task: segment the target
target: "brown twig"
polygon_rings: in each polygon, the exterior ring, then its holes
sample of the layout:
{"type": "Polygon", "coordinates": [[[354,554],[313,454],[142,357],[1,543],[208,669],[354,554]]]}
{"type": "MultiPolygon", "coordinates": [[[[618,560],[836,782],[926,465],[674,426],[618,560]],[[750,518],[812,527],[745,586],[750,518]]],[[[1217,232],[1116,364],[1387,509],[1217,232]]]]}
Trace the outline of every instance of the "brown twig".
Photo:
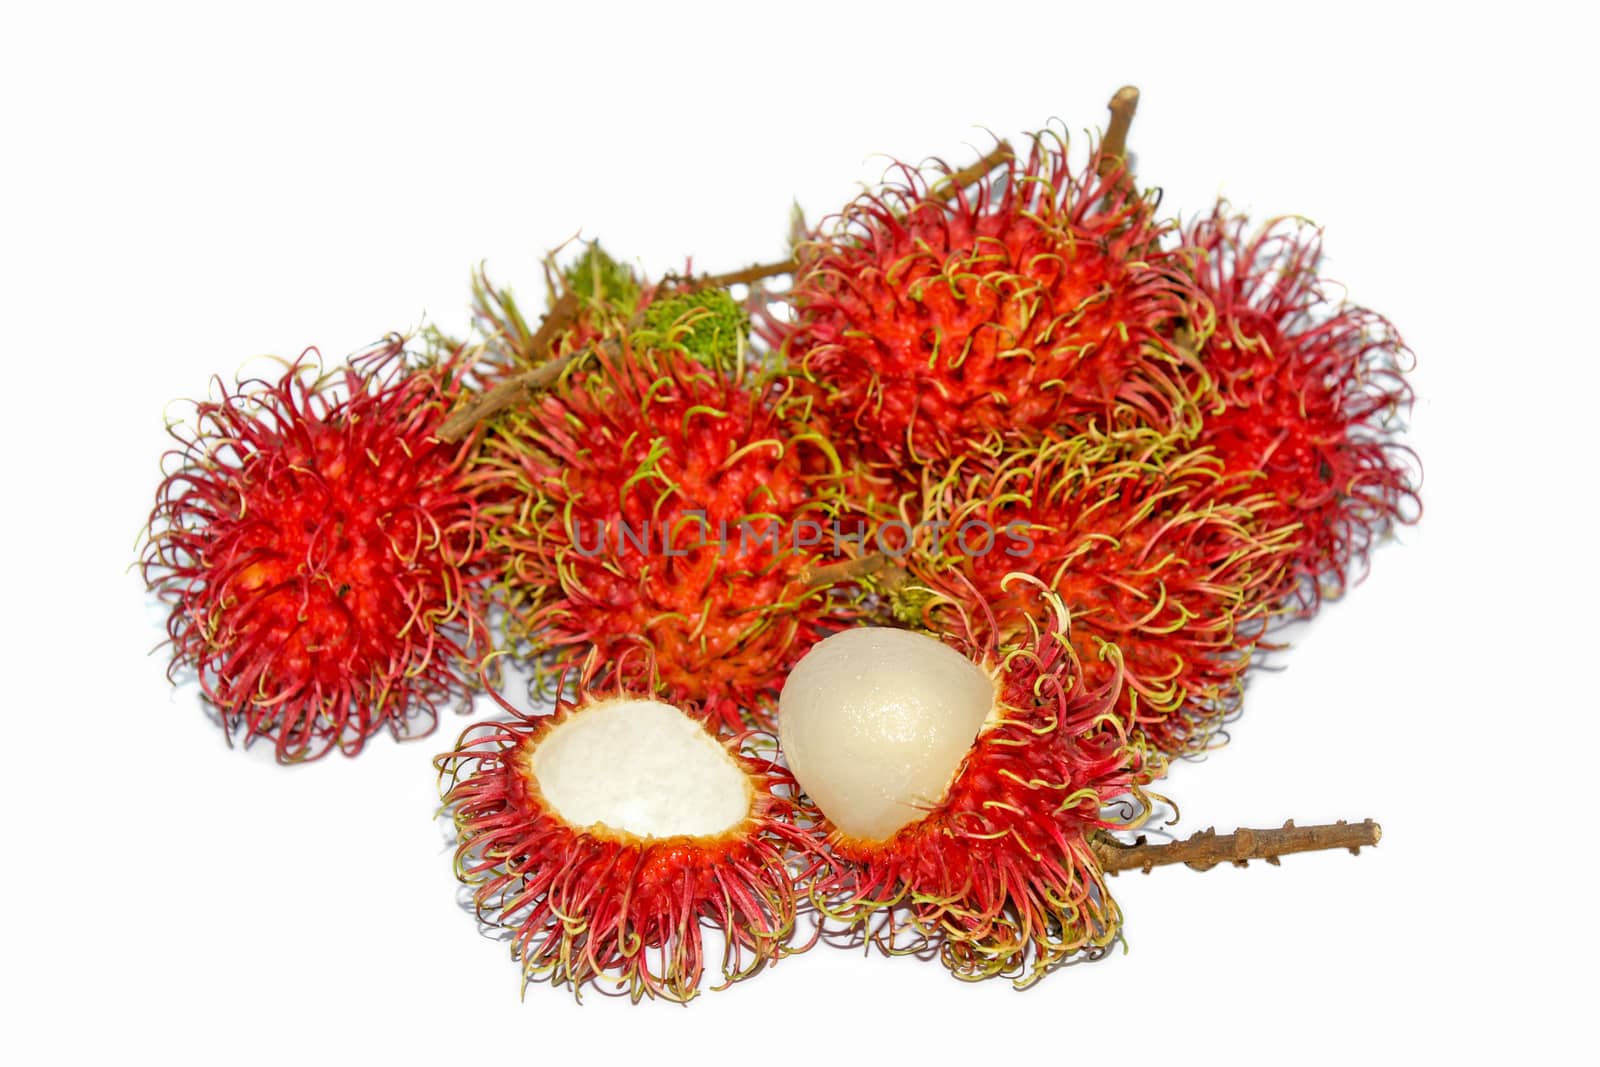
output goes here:
{"type": "MultiPolygon", "coordinates": [[[[560,359],[546,363],[500,382],[469,404],[453,412],[441,425],[437,435],[442,441],[455,442],[467,436],[477,423],[511,406],[528,394],[543,388],[555,380],[580,353],[571,353],[560,359]]],[[[581,306],[578,296],[570,290],[563,293],[544,317],[538,330],[525,345],[515,345],[518,356],[527,360],[544,358],[552,344],[576,319],[581,306]]]]}
{"type": "Polygon", "coordinates": [[[1155,866],[1183,863],[1200,872],[1225,862],[1244,867],[1253,858],[1277,865],[1279,856],[1290,853],[1345,848],[1356,854],[1361,847],[1378,845],[1382,828],[1370,818],[1356,825],[1342,821],[1332,824],[1297,828],[1291,819],[1278,829],[1240,829],[1229,835],[1218,835],[1213,827],[1199,832],[1185,840],[1151,845],[1141,836],[1133,845],[1124,844],[1104,835],[1097,837],[1091,846],[1106,873],[1140,868],[1147,873],[1155,866]]]}
{"type": "Polygon", "coordinates": [[[567,289],[556,301],[548,313],[544,316],[538,329],[524,344],[516,346],[518,356],[529,361],[543,359],[548,353],[550,345],[576,320],[581,309],[581,301],[576,292],[567,289]]]}
{"type": "Polygon", "coordinates": [[[694,292],[716,288],[725,288],[733,285],[748,284],[768,278],[790,273],[796,268],[796,262],[792,257],[782,261],[764,264],[755,265],[739,270],[717,275],[702,275],[682,281],[682,287],[690,292],[694,292]]]}
{"type": "Polygon", "coordinates": [[[514,405],[526,397],[541,390],[556,380],[570,365],[589,354],[594,348],[586,347],[500,382],[470,404],[452,413],[441,425],[437,435],[443,441],[454,442],[466,437],[478,423],[514,405]]]}
{"type": "Polygon", "coordinates": [[[1101,145],[1101,159],[1098,165],[1099,173],[1103,176],[1126,164],[1127,138],[1139,100],[1139,90],[1133,86],[1124,86],[1115,93],[1108,104],[1111,118],[1101,145]]]}
{"type": "Polygon", "coordinates": [[[962,188],[978,180],[995,168],[1008,162],[1015,156],[1012,147],[1007,141],[1002,140],[987,154],[971,165],[946,176],[930,194],[933,199],[943,201],[952,199],[959,194],[962,188]]]}
{"type": "Polygon", "coordinates": [[[894,566],[893,559],[887,553],[875,552],[860,557],[840,560],[826,565],[808,567],[802,572],[801,580],[810,589],[821,589],[870,576],[894,566]]]}
{"type": "MultiPolygon", "coordinates": [[[[799,264],[793,257],[782,261],[761,264],[718,275],[702,275],[682,281],[683,287],[692,291],[746,284],[793,272],[799,264]]],[[[993,150],[972,165],[948,175],[930,195],[937,200],[952,199],[962,187],[971,183],[1013,157],[1013,150],[1007,142],[1001,140],[993,150]]]]}
{"type": "Polygon", "coordinates": [[[581,308],[581,300],[576,292],[567,289],[556,301],[549,312],[545,315],[537,331],[524,342],[514,345],[517,355],[525,361],[535,361],[544,359],[555,341],[577,318],[581,308]]]}

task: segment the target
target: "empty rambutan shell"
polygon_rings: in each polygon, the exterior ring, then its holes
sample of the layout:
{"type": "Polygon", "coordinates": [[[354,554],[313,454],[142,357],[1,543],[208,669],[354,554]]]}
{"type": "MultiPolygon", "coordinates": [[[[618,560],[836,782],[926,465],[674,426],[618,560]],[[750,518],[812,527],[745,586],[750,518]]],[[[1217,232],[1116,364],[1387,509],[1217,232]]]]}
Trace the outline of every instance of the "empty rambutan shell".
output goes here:
{"type": "Polygon", "coordinates": [[[1108,800],[1128,793],[1156,758],[1128,735],[1117,705],[1117,679],[1098,689],[1085,688],[1066,638],[1066,618],[1057,601],[1040,629],[1029,638],[1001,647],[991,618],[979,632],[964,624],[942,640],[916,633],[876,634],[869,628],[842,631],[819,644],[797,665],[784,686],[779,721],[784,754],[799,783],[824,814],[830,869],[814,883],[812,895],[831,934],[865,940],[892,954],[935,951],[957,977],[974,980],[1003,974],[1024,987],[1068,960],[1098,955],[1119,933],[1120,915],[1104,884],[1089,835],[1112,824],[1104,811],[1108,800]]]}
{"type": "Polygon", "coordinates": [[[1321,234],[1303,220],[1279,219],[1251,232],[1248,220],[1220,206],[1188,227],[1186,242],[1195,250],[1195,283],[1215,309],[1215,325],[1200,347],[1201,365],[1216,394],[1205,412],[1195,446],[1212,450],[1228,474],[1247,480],[1271,502],[1274,524],[1299,526],[1285,572],[1270,594],[1275,607],[1314,611],[1323,595],[1337,595],[1364,569],[1371,546],[1397,523],[1414,521],[1420,512],[1414,454],[1396,439],[1413,397],[1403,375],[1412,357],[1395,329],[1383,316],[1330,295],[1320,275],[1321,234]]]}
{"type": "Polygon", "coordinates": [[[575,691],[558,698],[554,715],[527,716],[512,711],[510,720],[468,728],[456,750],[439,758],[445,804],[460,837],[455,866],[482,922],[506,930],[525,981],[567,986],[578,996],[589,986],[629,996],[687,1001],[699,993],[706,966],[708,931],[723,944],[719,970],[726,983],[752,975],[773,961],[809,946],[811,939],[795,938],[801,889],[820,861],[814,811],[800,802],[788,771],[742,746],[743,735],[714,735],[697,710],[647,686],[629,687],[626,656],[617,670],[600,671],[592,654],[575,691]]]}
{"type": "Polygon", "coordinates": [[[467,702],[471,659],[486,639],[481,600],[487,575],[476,507],[461,481],[468,449],[440,442],[433,433],[459,391],[453,360],[412,369],[398,338],[354,358],[347,366],[323,375],[314,359],[302,358],[273,380],[247,381],[197,405],[193,423],[172,428],[180,444],[159,489],[143,563],[147,583],[168,603],[173,670],[191,669],[230,737],[269,738],[283,761],[315,758],[334,748],[353,755],[380,729],[404,738],[431,732],[440,706],[467,702]]]}
{"type": "Polygon", "coordinates": [[[604,348],[524,409],[506,413],[487,439],[472,477],[506,567],[503,584],[515,638],[558,673],[596,646],[609,656],[630,648],[649,650],[665,683],[732,727],[765,722],[783,673],[819,635],[833,608],[825,592],[808,587],[808,569],[831,548],[831,486],[826,472],[832,447],[803,422],[805,406],[781,383],[702,364],[681,347],[636,347],[626,337],[614,352],[604,348]]]}
{"type": "Polygon", "coordinates": [[[1189,357],[1165,338],[1164,326],[1190,316],[1195,294],[1180,257],[1167,246],[1170,227],[1156,220],[1152,200],[1135,194],[1121,167],[1103,168],[1098,158],[1079,171],[1069,163],[1064,139],[1040,133],[1025,158],[1007,157],[1003,164],[949,196],[915,168],[900,166],[901,182],[858,199],[799,250],[792,291],[793,321],[768,324],[769,338],[815,387],[819,412],[840,437],[856,442],[866,463],[894,481],[915,464],[959,455],[996,434],[1036,435],[1057,427],[1152,425],[1168,429],[1192,421],[1193,411],[1183,365],[1189,357]]]}

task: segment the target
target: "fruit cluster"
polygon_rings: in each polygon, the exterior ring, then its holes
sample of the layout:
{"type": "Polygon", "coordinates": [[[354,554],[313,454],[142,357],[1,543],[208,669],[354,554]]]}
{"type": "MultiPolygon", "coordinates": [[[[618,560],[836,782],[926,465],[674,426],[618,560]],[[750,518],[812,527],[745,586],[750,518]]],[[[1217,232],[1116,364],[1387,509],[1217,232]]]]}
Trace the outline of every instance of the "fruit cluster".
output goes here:
{"type": "Polygon", "coordinates": [[[1136,93],[1115,96],[1110,127],[1081,160],[1051,131],[960,168],[908,166],[796,239],[785,261],[729,274],[644,278],[591,244],[572,262],[549,259],[547,311],[534,327],[508,292],[475,275],[473,333],[387,341],[328,374],[308,355],[274,379],[220,387],[182,427],[150,521],[144,575],[168,605],[173,671],[192,671],[230,738],[269,740],[285,762],[358,751],[377,732],[418,736],[481,690],[503,710],[436,760],[460,841],[456,864],[483,920],[507,928],[525,979],[687,1000],[700,990],[709,950],[728,981],[823,939],[938,956],[956,976],[1032,982],[1066,961],[1102,954],[1121,931],[1107,872],[1176,861],[1200,865],[1377,841],[1374,824],[1267,831],[1165,845],[1127,844],[1170,760],[1205,749],[1239,707],[1252,659],[1280,621],[1309,615],[1361,575],[1375,541],[1417,514],[1415,463],[1397,436],[1410,401],[1406,348],[1385,318],[1330,295],[1319,275],[1319,232],[1296,219],[1255,226],[1221,204],[1189,223],[1167,217],[1133,175],[1124,146],[1136,93]],[[552,713],[520,713],[498,692],[508,660],[527,665],[552,713]]]}

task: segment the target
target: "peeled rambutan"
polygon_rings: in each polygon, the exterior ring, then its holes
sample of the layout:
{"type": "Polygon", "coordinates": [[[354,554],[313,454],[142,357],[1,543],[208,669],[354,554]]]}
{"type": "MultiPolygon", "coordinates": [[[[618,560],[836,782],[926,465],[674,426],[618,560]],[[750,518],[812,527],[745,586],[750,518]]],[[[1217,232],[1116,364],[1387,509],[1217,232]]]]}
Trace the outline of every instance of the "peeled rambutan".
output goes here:
{"type": "Polygon", "coordinates": [[[921,171],[902,165],[900,183],[858,199],[800,249],[790,301],[794,321],[768,324],[769,338],[814,387],[818,411],[840,437],[858,441],[865,462],[896,483],[911,466],[961,455],[996,434],[1036,435],[1057,428],[1177,426],[1193,419],[1184,351],[1168,342],[1164,327],[1191,314],[1192,283],[1176,253],[1165,247],[1172,228],[1155,217],[1153,198],[1135,193],[1123,167],[1095,157],[1080,171],[1068,164],[1066,140],[1049,133],[1037,135],[1025,160],[1008,153],[998,167],[954,190],[931,185],[921,171]]]}
{"type": "Polygon", "coordinates": [[[800,886],[813,875],[819,856],[814,811],[800,804],[791,776],[777,764],[741,747],[744,735],[714,736],[697,711],[636,682],[627,656],[602,672],[597,652],[587,658],[574,693],[559,695],[553,715],[524,716],[507,707],[510,720],[469,728],[454,751],[439,758],[445,805],[458,830],[457,874],[471,888],[479,921],[507,930],[525,982],[549,981],[579,994],[591,984],[639,999],[648,995],[683,1002],[697,995],[705,967],[704,930],[714,930],[724,943],[720,970],[728,983],[752,975],[768,963],[810,945],[795,938],[800,886]]]}
{"type": "Polygon", "coordinates": [[[323,375],[314,358],[302,357],[275,380],[250,380],[197,405],[193,426],[172,428],[180,444],[158,493],[143,561],[145,580],[168,604],[173,669],[191,668],[229,736],[271,738],[280,761],[313,759],[336,747],[353,756],[381,728],[403,738],[429,733],[443,704],[468,700],[467,662],[487,636],[480,603],[486,574],[476,505],[461,482],[468,448],[441,443],[433,434],[459,390],[452,362],[409,368],[402,341],[394,338],[323,375]]]}
{"type": "Polygon", "coordinates": [[[1273,523],[1300,525],[1282,581],[1272,590],[1274,605],[1312,612],[1324,596],[1338,595],[1365,566],[1371,545],[1397,523],[1413,521],[1419,512],[1414,454],[1396,439],[1413,394],[1402,376],[1411,355],[1393,326],[1377,313],[1330,296],[1320,275],[1321,233],[1302,220],[1280,219],[1250,233],[1248,220],[1220,206],[1188,228],[1187,241],[1196,256],[1195,283],[1215,308],[1215,326],[1200,351],[1202,366],[1217,396],[1206,411],[1195,444],[1212,450],[1228,473],[1248,480],[1274,503],[1273,523]]]}
{"type": "Polygon", "coordinates": [[[706,366],[681,346],[641,347],[624,335],[616,346],[603,346],[530,404],[507,412],[487,439],[473,477],[506,569],[502,583],[514,636],[527,652],[560,671],[597,645],[608,656],[633,648],[649,649],[665,683],[735,729],[749,720],[764,724],[784,672],[819,635],[831,609],[828,595],[807,585],[807,574],[831,550],[829,444],[804,423],[805,408],[787,383],[752,374],[741,360],[730,369],[706,366]]]}
{"type": "MultiPolygon", "coordinates": [[[[1269,527],[1271,500],[1248,485],[1227,478],[1216,458],[1189,449],[1182,440],[1143,430],[1109,437],[1091,433],[969,457],[952,464],[923,497],[919,542],[904,562],[914,576],[959,575],[978,603],[993,605],[1002,625],[1018,626],[1006,585],[1013,571],[1032,575],[1060,597],[1071,619],[1069,636],[1090,689],[1105,688],[1119,675],[1125,719],[1162,751],[1171,754],[1203,748],[1226,716],[1237,708],[1251,652],[1268,619],[1263,590],[1279,582],[1294,529],[1269,527]],[[1120,655],[1106,657],[1105,647],[1114,645],[1120,655]]],[[[890,593],[901,613],[913,621],[921,609],[916,581],[890,593]]]]}
{"type": "Polygon", "coordinates": [[[1072,958],[1093,958],[1117,937],[1121,917],[1105,886],[1090,838],[1111,824],[1105,807],[1114,797],[1128,796],[1160,759],[1129,734],[1117,701],[1118,678],[1099,688],[1086,687],[1067,639],[1067,616],[1057,600],[1038,630],[1002,645],[992,617],[973,628],[970,618],[941,638],[879,626],[846,629],[818,644],[790,673],[783,690],[779,721],[782,751],[800,786],[824,814],[830,867],[812,888],[831,935],[842,932],[896,954],[935,951],[957,977],[972,980],[1005,974],[1023,988],[1072,958]]]}

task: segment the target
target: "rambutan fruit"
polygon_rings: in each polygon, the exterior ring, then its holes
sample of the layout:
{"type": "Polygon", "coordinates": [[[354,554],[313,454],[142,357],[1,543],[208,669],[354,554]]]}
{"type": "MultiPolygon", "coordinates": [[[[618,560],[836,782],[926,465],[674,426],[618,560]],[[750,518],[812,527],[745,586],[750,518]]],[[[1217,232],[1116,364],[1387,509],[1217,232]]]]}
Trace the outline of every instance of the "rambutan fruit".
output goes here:
{"type": "Polygon", "coordinates": [[[779,720],[782,753],[803,790],[823,813],[830,867],[813,885],[813,897],[833,937],[842,932],[896,954],[934,951],[958,978],[973,980],[1005,974],[1023,988],[1070,959],[1095,957],[1117,937],[1121,918],[1101,876],[1091,837],[1111,825],[1105,805],[1115,797],[1137,795],[1137,783],[1160,759],[1129,734],[1117,701],[1117,678],[1094,690],[1085,686],[1067,638],[1067,615],[1052,595],[1052,609],[1035,632],[1002,645],[992,616],[976,632],[969,617],[941,637],[869,626],[843,630],[816,645],[792,670],[782,691],[779,720]]]}
{"type": "MultiPolygon", "coordinates": [[[[957,575],[979,604],[993,604],[1003,627],[1021,628],[1027,616],[1015,617],[1005,585],[1013,571],[1032,575],[1060,597],[1071,617],[1070,638],[1090,689],[1101,689],[1122,677],[1120,700],[1127,721],[1168,755],[1201,749],[1240,701],[1244,671],[1268,617],[1264,590],[1279,581],[1295,529],[1268,527],[1270,499],[1226,476],[1216,459],[1151,430],[1111,436],[1089,434],[966,457],[951,464],[924,495],[915,528],[924,533],[904,562],[914,576],[957,575]],[[1112,645],[1120,655],[1103,654],[1112,645]]],[[[890,601],[909,622],[922,622],[918,582],[892,587],[890,601]]]]}
{"type": "Polygon", "coordinates": [[[557,286],[552,280],[551,288],[573,291],[583,303],[610,309],[617,313],[631,313],[649,291],[632,269],[607,253],[597,241],[585,242],[582,253],[570,265],[559,272],[564,285],[557,286]]]}
{"type": "Polygon", "coordinates": [[[1274,524],[1300,526],[1283,578],[1272,591],[1274,606],[1312,612],[1324,596],[1338,596],[1365,568],[1371,546],[1397,523],[1414,521],[1420,512],[1414,453],[1396,439],[1413,396],[1403,376],[1411,357],[1397,330],[1381,315],[1330,295],[1320,275],[1321,233],[1302,220],[1280,218],[1251,233],[1248,220],[1220,206],[1188,227],[1187,241],[1196,256],[1195,283],[1215,308],[1215,327],[1199,351],[1204,371],[1215,391],[1194,444],[1212,450],[1228,474],[1245,479],[1274,503],[1274,524]]]}
{"type": "Polygon", "coordinates": [[[1154,198],[1135,193],[1120,162],[1094,157],[1082,171],[1069,164],[1065,139],[1043,132],[1024,159],[1007,152],[998,166],[952,187],[953,173],[942,168],[943,187],[912,167],[900,166],[901,181],[858,199],[798,250],[790,322],[771,322],[764,332],[814,388],[819,415],[842,437],[858,440],[864,461],[895,485],[915,485],[914,466],[961,455],[1000,433],[1033,438],[1050,430],[1144,426],[1171,429],[1194,420],[1185,352],[1168,341],[1169,324],[1192,315],[1193,287],[1179,254],[1166,247],[1173,228],[1155,218],[1154,198]]]}
{"type": "Polygon", "coordinates": [[[294,362],[277,380],[249,380],[197,404],[194,425],[171,430],[179,442],[150,519],[143,569],[148,585],[168,603],[172,669],[191,668],[229,737],[270,738],[283,762],[315,758],[335,747],[352,756],[379,729],[403,738],[429,733],[443,704],[468,699],[467,663],[487,637],[480,600],[488,576],[476,505],[461,482],[468,449],[442,443],[433,434],[459,389],[452,362],[409,368],[401,339],[392,339],[325,375],[311,357],[294,362]]]}
{"type": "Polygon", "coordinates": [[[508,411],[487,438],[473,477],[505,569],[502,586],[514,637],[525,651],[559,672],[596,645],[609,657],[629,648],[648,648],[665,683],[735,729],[747,721],[765,723],[783,673],[819,635],[833,608],[825,591],[811,589],[805,576],[830,548],[829,443],[809,428],[789,383],[754,374],[740,361],[728,369],[704,366],[680,346],[642,347],[625,335],[561,378],[529,405],[508,411]]]}
{"type": "Polygon", "coordinates": [[[725,289],[716,288],[682,291],[665,288],[643,308],[641,326],[635,333],[635,343],[659,348],[676,347],[700,362],[712,367],[731,368],[744,354],[744,346],[749,326],[749,316],[725,289]]]}
{"type": "Polygon", "coordinates": [[[630,685],[626,656],[615,670],[599,671],[599,653],[589,655],[574,693],[558,697],[554,715],[525,716],[507,707],[510,720],[469,728],[454,751],[439,758],[445,805],[457,828],[456,874],[470,888],[480,922],[507,930],[525,982],[548,981],[580,993],[590,984],[631,996],[687,1001],[698,993],[705,968],[705,930],[714,930],[724,943],[720,970],[727,983],[754,974],[766,964],[809,945],[795,938],[800,885],[813,875],[819,860],[814,811],[800,803],[791,776],[776,763],[755,754],[740,736],[714,736],[697,711],[647,686],[630,685]]]}

